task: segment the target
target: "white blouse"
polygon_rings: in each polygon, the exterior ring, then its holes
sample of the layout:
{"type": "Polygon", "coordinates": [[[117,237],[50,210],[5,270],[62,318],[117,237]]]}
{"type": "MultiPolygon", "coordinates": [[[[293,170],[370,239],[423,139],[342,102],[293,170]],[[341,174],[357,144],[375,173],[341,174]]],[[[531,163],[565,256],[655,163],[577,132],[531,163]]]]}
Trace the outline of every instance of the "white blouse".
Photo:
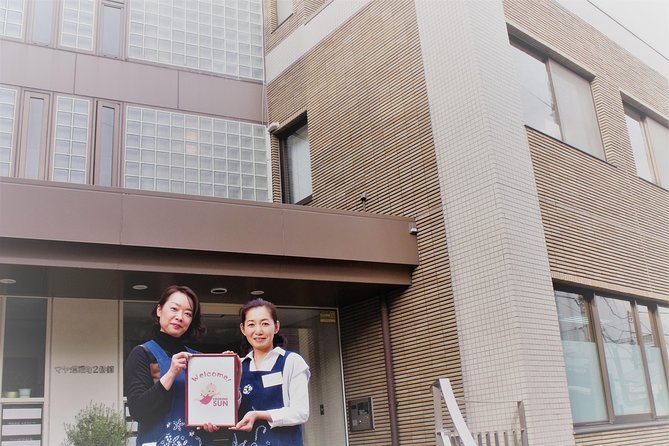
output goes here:
{"type": "MultiPolygon", "coordinates": [[[[308,384],[310,373],[309,367],[305,361],[299,354],[292,352],[286,359],[282,375],[282,390],[284,407],[277,409],[268,410],[273,420],[269,423],[270,427],[291,426],[305,423],[309,417],[309,407],[308,384]]],[[[280,347],[275,347],[262,361],[260,368],[256,368],[252,350],[244,359],[250,358],[249,371],[271,371],[280,355],[285,355],[286,351],[280,347]]]]}

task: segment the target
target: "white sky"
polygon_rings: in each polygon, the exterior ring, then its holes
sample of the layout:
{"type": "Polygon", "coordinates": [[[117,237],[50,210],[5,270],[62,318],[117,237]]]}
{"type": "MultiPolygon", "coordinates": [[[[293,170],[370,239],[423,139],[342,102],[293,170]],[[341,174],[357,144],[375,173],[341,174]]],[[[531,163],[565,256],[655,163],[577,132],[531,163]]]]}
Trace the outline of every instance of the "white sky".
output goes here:
{"type": "Polygon", "coordinates": [[[593,4],[609,15],[651,46],[669,60],[669,0],[588,0],[593,4]]]}

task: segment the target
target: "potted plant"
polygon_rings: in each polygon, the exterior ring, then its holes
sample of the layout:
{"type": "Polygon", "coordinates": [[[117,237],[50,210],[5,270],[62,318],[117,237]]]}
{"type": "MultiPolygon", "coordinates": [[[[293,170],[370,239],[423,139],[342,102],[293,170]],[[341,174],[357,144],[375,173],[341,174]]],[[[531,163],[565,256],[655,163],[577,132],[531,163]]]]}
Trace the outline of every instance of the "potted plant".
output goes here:
{"type": "Polygon", "coordinates": [[[74,424],[65,424],[66,439],[63,446],[125,446],[129,435],[126,422],[123,416],[112,407],[102,404],[91,403],[76,415],[74,424]]]}

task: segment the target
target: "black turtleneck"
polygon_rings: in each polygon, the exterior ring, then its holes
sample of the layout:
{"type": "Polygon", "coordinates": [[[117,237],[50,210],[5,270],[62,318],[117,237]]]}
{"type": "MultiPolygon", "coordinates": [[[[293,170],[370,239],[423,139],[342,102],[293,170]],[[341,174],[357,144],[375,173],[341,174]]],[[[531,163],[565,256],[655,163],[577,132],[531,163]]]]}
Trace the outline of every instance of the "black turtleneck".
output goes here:
{"type": "MultiPolygon", "coordinates": [[[[125,363],[124,380],[130,416],[137,422],[151,424],[162,419],[169,410],[171,403],[171,392],[165,389],[160,381],[152,377],[150,370],[150,364],[158,362],[153,354],[139,344],[132,349],[125,363]]],[[[186,350],[182,339],[173,337],[161,331],[154,334],[153,338],[166,352],[168,356],[186,350]]]]}

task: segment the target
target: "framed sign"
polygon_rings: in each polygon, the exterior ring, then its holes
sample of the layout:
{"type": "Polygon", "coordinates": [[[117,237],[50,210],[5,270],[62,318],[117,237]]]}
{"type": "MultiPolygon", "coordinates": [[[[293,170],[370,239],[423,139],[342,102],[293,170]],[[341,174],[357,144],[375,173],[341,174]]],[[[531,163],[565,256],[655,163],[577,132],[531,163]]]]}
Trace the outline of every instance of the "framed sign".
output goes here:
{"type": "Polygon", "coordinates": [[[234,426],[237,422],[237,390],[240,377],[236,375],[235,365],[238,358],[236,354],[194,354],[189,358],[186,377],[186,425],[191,426],[201,426],[208,422],[221,427],[234,426]]]}

